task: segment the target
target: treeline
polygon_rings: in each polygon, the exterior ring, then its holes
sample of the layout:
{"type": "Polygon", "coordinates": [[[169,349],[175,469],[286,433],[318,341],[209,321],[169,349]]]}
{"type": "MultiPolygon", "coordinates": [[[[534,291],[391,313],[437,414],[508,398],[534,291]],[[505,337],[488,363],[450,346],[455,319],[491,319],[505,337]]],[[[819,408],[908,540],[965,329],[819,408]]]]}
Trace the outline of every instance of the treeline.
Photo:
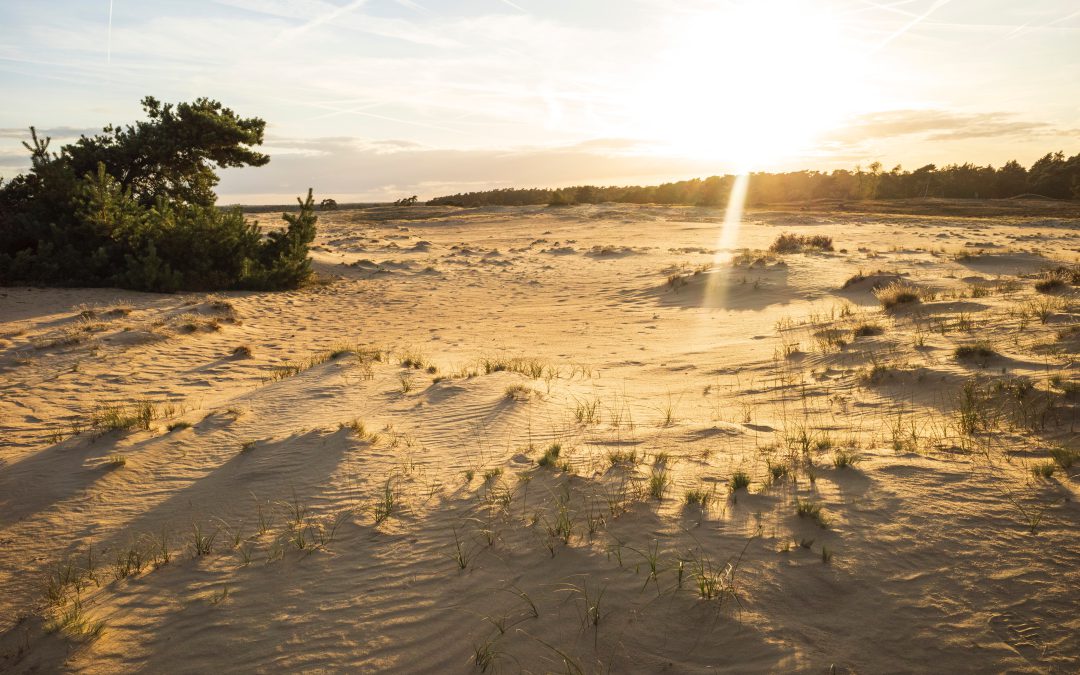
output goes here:
{"type": "MultiPolygon", "coordinates": [[[[1006,198],[1029,194],[1059,199],[1080,199],[1080,154],[1070,157],[1059,152],[1046,154],[1027,169],[1014,160],[998,168],[970,164],[953,164],[938,168],[932,163],[910,172],[898,166],[887,172],[876,162],[865,169],[751,174],[746,201],[752,205],[827,199],[850,200],[935,197],[950,198],[1006,198]]],[[[427,201],[428,205],[451,205],[463,207],[541,205],[559,206],[586,203],[616,202],[714,206],[725,205],[735,180],[734,176],[727,175],[667,183],[655,186],[578,186],[555,189],[532,188],[520,189],[508,188],[443,196],[427,201]]]]}
{"type": "Polygon", "coordinates": [[[147,96],[142,104],[149,119],[124,127],[108,126],[101,135],[81,138],[53,153],[31,127],[30,142],[23,143],[31,155],[31,171],[0,185],[0,284],[26,283],[81,286],[114,286],[153,291],[236,289],[278,289],[295,287],[311,275],[308,247],[316,234],[315,204],[310,190],[298,213],[284,215],[286,228],[264,235],[256,223],[246,221],[239,208],[224,210],[216,207],[217,167],[262,166],[270,157],[251,149],[263,142],[265,122],[258,118],[244,118],[206,98],[173,106],[147,96]]]}

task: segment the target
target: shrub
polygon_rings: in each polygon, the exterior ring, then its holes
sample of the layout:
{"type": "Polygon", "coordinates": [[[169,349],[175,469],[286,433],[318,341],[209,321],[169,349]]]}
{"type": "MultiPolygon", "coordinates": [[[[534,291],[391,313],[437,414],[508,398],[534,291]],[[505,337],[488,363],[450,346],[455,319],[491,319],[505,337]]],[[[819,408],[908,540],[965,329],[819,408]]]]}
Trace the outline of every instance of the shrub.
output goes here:
{"type": "Polygon", "coordinates": [[[997,355],[997,352],[985,343],[976,343],[969,345],[964,345],[957,347],[954,351],[954,356],[959,360],[973,360],[979,363],[984,363],[989,359],[997,355]]]}
{"type": "Polygon", "coordinates": [[[1036,282],[1034,286],[1037,291],[1043,293],[1052,293],[1063,289],[1067,284],[1080,285],[1080,265],[1074,265],[1072,266],[1063,266],[1043,272],[1040,279],[1036,282]]]}
{"type": "Polygon", "coordinates": [[[889,310],[903,304],[912,304],[921,302],[924,294],[922,290],[915,286],[905,282],[896,281],[882,288],[874,290],[874,294],[884,309],[889,310]]]}
{"type": "Polygon", "coordinates": [[[263,237],[257,223],[247,221],[239,209],[218,210],[212,188],[219,182],[213,167],[261,166],[270,158],[250,148],[262,143],[265,122],[257,118],[241,118],[215,101],[200,99],[191,104],[163,105],[148,96],[142,103],[150,119],[127,127],[107,127],[102,135],[85,137],[55,153],[48,151],[50,138],[40,139],[31,126],[31,143],[23,143],[31,153],[31,171],[0,187],[0,283],[25,282],[87,286],[115,286],[160,292],[238,288],[271,289],[295,287],[311,275],[307,247],[314,238],[316,218],[310,189],[297,214],[284,215],[288,227],[263,237]]]}
{"type": "Polygon", "coordinates": [[[1059,277],[1055,276],[1047,276],[1035,283],[1034,287],[1038,291],[1044,293],[1052,293],[1065,287],[1065,281],[1059,277]]]}
{"type": "Polygon", "coordinates": [[[802,235],[791,233],[781,233],[770,246],[769,251],[775,253],[794,253],[810,250],[833,251],[832,238],[824,235],[802,235]]]}

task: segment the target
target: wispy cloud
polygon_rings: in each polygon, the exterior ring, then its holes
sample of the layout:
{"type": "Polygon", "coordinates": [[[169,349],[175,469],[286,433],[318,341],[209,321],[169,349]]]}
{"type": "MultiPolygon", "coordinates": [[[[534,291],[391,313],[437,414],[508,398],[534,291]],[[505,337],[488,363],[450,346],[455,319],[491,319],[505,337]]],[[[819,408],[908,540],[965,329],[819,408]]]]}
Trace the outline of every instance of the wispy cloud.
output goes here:
{"type": "Polygon", "coordinates": [[[512,7],[514,9],[524,13],[528,12],[521,6],[516,3],[509,0],[497,0],[505,5],[512,7]]]}
{"type": "Polygon", "coordinates": [[[885,49],[892,42],[917,26],[928,18],[934,12],[948,4],[952,0],[934,0],[933,4],[928,7],[923,13],[912,16],[908,21],[891,33],[876,46],[875,50],[885,49]]]}
{"type": "Polygon", "coordinates": [[[831,135],[829,139],[851,143],[920,134],[931,140],[942,141],[975,138],[987,138],[1011,136],[1042,136],[1067,133],[1067,130],[1055,130],[1054,126],[1046,122],[1018,119],[1016,115],[1004,112],[964,113],[943,110],[926,109],[922,110],[898,110],[878,112],[865,115],[855,120],[844,129],[831,135]]]}
{"type": "MultiPolygon", "coordinates": [[[[82,135],[90,135],[101,132],[101,128],[65,127],[48,127],[35,129],[40,137],[50,137],[58,141],[71,139],[75,139],[82,135]]],[[[25,140],[29,138],[30,133],[28,128],[0,128],[0,138],[25,140]]]]}

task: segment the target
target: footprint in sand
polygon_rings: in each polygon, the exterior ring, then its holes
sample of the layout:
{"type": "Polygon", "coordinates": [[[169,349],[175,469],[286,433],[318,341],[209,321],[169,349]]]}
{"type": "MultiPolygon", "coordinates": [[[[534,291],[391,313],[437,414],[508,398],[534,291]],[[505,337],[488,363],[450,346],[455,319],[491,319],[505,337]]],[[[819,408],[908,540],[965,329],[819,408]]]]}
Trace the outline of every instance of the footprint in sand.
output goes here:
{"type": "Polygon", "coordinates": [[[1006,612],[1002,614],[994,615],[990,620],[990,626],[999,637],[1026,659],[1033,663],[1039,661],[1044,650],[1041,644],[1041,639],[1036,626],[1023,620],[1014,614],[1006,612]]]}

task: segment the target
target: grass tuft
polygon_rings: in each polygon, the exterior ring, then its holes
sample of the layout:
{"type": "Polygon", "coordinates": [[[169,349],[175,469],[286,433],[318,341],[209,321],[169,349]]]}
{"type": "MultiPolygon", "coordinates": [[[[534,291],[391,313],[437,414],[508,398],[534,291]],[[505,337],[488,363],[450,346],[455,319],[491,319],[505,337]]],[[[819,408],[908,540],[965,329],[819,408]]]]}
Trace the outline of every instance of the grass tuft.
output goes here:
{"type": "Polygon", "coordinates": [[[823,528],[828,526],[828,519],[820,503],[812,500],[804,500],[796,497],[796,513],[801,518],[809,518],[823,528]]]}
{"type": "Polygon", "coordinates": [[[653,499],[662,500],[671,482],[670,473],[664,465],[656,465],[650,470],[649,485],[648,483],[649,494],[653,499]]]}
{"type": "Polygon", "coordinates": [[[1054,461],[1045,461],[1037,464],[1032,467],[1032,473],[1036,478],[1040,478],[1046,480],[1051,478],[1057,470],[1058,466],[1054,461]]]}
{"type": "Polygon", "coordinates": [[[795,253],[809,251],[833,251],[833,245],[832,238],[824,235],[802,235],[791,233],[782,233],[773,241],[768,250],[773,253],[795,253]]]}
{"type": "Polygon", "coordinates": [[[751,477],[745,472],[740,470],[732,474],[729,484],[732,492],[742,489],[747,489],[751,483],[751,477]]]}
{"type": "Polygon", "coordinates": [[[155,404],[145,399],[130,406],[119,404],[102,405],[97,407],[91,415],[90,426],[100,432],[119,430],[125,431],[135,429],[149,430],[151,423],[157,416],[157,408],[155,404]]]}
{"type": "Polygon", "coordinates": [[[1080,451],[1072,450],[1060,447],[1050,449],[1050,456],[1054,463],[1062,469],[1067,470],[1080,460],[1080,451]]]}
{"type": "Polygon", "coordinates": [[[537,464],[542,467],[557,467],[559,463],[559,459],[562,448],[561,443],[552,443],[547,449],[541,457],[537,460],[537,464]]]}
{"type": "Polygon", "coordinates": [[[884,287],[874,290],[874,294],[884,310],[890,310],[906,304],[915,304],[921,302],[926,295],[925,291],[909,283],[901,281],[896,281],[884,287]]]}
{"type": "Polygon", "coordinates": [[[854,467],[857,463],[861,461],[861,457],[852,450],[837,449],[834,454],[833,463],[836,468],[845,468],[854,467]]]}
{"type": "Polygon", "coordinates": [[[954,351],[954,355],[956,359],[964,361],[973,361],[981,365],[983,365],[990,359],[998,355],[996,351],[985,342],[979,342],[974,344],[958,346],[954,351]]]}

